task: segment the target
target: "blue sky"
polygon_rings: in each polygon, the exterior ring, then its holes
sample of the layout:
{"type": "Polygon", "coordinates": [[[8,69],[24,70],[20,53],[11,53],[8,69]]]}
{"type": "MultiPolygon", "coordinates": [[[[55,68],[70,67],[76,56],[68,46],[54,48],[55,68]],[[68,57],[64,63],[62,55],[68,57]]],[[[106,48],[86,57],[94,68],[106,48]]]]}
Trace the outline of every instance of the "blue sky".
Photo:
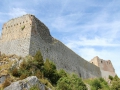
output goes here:
{"type": "Polygon", "coordinates": [[[51,35],[61,41],[70,48],[85,59],[89,61],[93,58],[93,57],[98,56],[103,59],[107,60],[111,60],[118,75],[120,78],[120,0],[19,0],[1,0],[0,3],[0,33],[4,22],[6,22],[11,19],[29,13],[34,15],[38,18],[50,29],[51,35]]]}

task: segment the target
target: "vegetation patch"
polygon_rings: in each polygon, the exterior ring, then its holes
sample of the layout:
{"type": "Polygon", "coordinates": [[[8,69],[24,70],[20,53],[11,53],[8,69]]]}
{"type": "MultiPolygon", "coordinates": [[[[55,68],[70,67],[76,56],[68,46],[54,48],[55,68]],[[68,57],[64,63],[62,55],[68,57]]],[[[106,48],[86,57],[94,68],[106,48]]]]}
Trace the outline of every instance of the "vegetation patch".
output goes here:
{"type": "MultiPolygon", "coordinates": [[[[31,56],[26,56],[25,58],[19,57],[15,55],[6,56],[5,54],[1,55],[0,58],[0,62],[8,62],[3,65],[0,66],[0,70],[3,72],[0,72],[0,76],[1,74],[5,75],[9,74],[10,76],[10,80],[6,79],[4,83],[0,86],[1,90],[7,86],[10,85],[11,82],[24,79],[30,76],[37,76],[37,77],[40,81],[42,83],[46,85],[46,90],[47,90],[47,87],[51,88],[53,90],[88,90],[86,85],[90,86],[90,89],[93,90],[120,90],[120,80],[117,75],[116,77],[109,76],[109,83],[107,82],[102,78],[91,79],[83,80],[75,74],[71,75],[67,73],[62,69],[58,71],[56,68],[55,64],[48,59],[47,59],[44,61],[40,51],[38,51],[33,57],[31,56]],[[14,66],[12,65],[16,63],[21,60],[23,60],[22,61],[19,66],[17,65],[14,66]],[[17,57],[18,61],[11,61],[15,59],[16,59],[17,57]]],[[[38,85],[35,85],[31,87],[30,90],[38,90],[40,89],[36,86],[38,85]]]]}
{"type": "Polygon", "coordinates": [[[21,27],[21,30],[24,30],[25,26],[25,25],[21,27]]]}

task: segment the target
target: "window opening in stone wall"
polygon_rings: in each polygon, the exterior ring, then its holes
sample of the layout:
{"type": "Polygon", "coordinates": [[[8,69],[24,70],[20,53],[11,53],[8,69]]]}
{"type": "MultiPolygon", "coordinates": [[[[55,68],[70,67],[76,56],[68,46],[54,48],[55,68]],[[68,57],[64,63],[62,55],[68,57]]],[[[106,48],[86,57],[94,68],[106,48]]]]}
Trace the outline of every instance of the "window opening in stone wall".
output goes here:
{"type": "Polygon", "coordinates": [[[102,61],[101,62],[102,64],[102,61]]]}
{"type": "Polygon", "coordinates": [[[24,21],[23,22],[24,24],[24,21]]]}
{"type": "Polygon", "coordinates": [[[93,62],[92,61],[92,63],[93,63],[93,62]]]}

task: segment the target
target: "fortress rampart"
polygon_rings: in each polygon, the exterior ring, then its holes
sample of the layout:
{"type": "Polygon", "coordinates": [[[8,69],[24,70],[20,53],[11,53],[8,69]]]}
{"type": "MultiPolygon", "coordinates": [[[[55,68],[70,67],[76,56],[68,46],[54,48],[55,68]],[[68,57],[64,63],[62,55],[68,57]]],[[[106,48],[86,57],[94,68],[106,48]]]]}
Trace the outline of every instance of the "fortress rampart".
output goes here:
{"type": "MultiPolygon", "coordinates": [[[[45,61],[47,57],[48,58],[56,64],[58,70],[59,69],[63,69],[70,73],[73,72],[77,73],[80,77],[85,78],[89,78],[100,77],[102,76],[101,71],[101,69],[97,66],[85,60],[67,47],[61,42],[57,40],[51,36],[48,28],[39,20],[33,15],[28,14],[17,18],[13,19],[9,21],[3,25],[1,37],[0,42],[0,49],[1,53],[10,54],[15,54],[19,56],[34,55],[39,50],[40,50],[43,56],[43,57],[45,61]]],[[[96,64],[98,64],[97,62],[96,64]]]]}
{"type": "Polygon", "coordinates": [[[101,59],[97,56],[95,57],[89,62],[99,67],[102,73],[102,77],[106,77],[106,79],[109,75],[113,76],[117,75],[115,74],[115,70],[110,60],[105,60],[101,59]]]}
{"type": "Polygon", "coordinates": [[[3,42],[17,39],[30,37],[31,26],[32,24],[31,17],[29,16],[25,16],[27,15],[23,16],[21,19],[21,17],[13,19],[12,19],[3,25],[1,39],[3,42]]]}

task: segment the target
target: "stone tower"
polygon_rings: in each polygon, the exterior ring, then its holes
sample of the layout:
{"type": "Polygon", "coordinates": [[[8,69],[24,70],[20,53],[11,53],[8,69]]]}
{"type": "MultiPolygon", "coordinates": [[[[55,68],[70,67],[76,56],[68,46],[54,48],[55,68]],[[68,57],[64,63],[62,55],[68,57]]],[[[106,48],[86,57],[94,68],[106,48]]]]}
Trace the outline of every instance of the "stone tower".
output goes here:
{"type": "Polygon", "coordinates": [[[61,42],[57,40],[51,36],[48,28],[39,20],[33,15],[28,14],[11,20],[4,24],[2,30],[2,34],[0,40],[0,49],[1,53],[10,54],[15,54],[20,56],[33,55],[37,52],[36,51],[40,50],[43,56],[44,60],[47,58],[54,62],[56,65],[58,70],[59,69],[63,69],[70,73],[73,72],[77,73],[80,77],[85,78],[101,77],[101,73],[100,68],[95,65],[92,64],[85,60],[81,57],[75,53],[67,47],[61,42]]]}
{"type": "Polygon", "coordinates": [[[101,72],[102,77],[107,78],[108,78],[109,75],[113,76],[117,75],[115,74],[115,70],[110,60],[105,60],[101,59],[97,56],[93,58],[90,62],[95,65],[99,67],[101,72]]]}

